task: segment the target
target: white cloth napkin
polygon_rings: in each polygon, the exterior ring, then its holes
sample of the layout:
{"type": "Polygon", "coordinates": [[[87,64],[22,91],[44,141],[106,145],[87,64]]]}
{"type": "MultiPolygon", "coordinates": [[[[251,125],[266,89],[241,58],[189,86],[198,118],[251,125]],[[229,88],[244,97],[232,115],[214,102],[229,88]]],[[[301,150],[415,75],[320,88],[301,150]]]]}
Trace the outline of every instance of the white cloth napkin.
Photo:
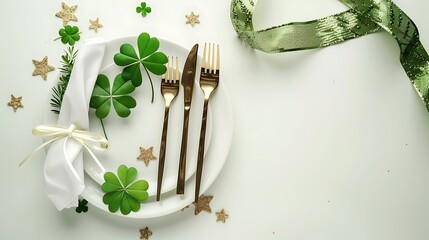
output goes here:
{"type": "MultiPolygon", "coordinates": [[[[82,192],[84,188],[84,181],[82,145],[76,140],[69,138],[61,138],[51,144],[47,152],[44,168],[44,185],[46,194],[54,204],[58,210],[78,206],[78,197],[82,192]]],[[[79,50],[61,107],[58,121],[58,125],[68,127],[72,124],[76,125],[78,129],[88,130],[89,126],[88,109],[89,111],[89,103],[95,82],[101,66],[104,55],[105,47],[105,41],[101,39],[92,39],[86,41],[79,50]]]]}

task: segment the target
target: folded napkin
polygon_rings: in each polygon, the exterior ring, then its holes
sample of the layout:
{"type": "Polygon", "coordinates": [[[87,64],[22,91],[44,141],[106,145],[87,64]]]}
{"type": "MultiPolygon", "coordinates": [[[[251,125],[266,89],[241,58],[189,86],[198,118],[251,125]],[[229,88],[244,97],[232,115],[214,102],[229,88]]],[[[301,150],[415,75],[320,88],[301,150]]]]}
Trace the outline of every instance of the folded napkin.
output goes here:
{"type": "MultiPolygon", "coordinates": [[[[73,138],[61,138],[52,143],[48,149],[44,167],[44,185],[46,193],[58,210],[78,206],[78,197],[82,192],[84,188],[84,181],[82,144],[73,138]]],[[[90,98],[99,72],[104,55],[105,47],[105,41],[100,39],[92,39],[86,41],[79,50],[73,69],[63,100],[57,125],[67,127],[72,124],[76,125],[78,129],[88,130],[89,126],[89,121],[88,114],[90,98]]]]}

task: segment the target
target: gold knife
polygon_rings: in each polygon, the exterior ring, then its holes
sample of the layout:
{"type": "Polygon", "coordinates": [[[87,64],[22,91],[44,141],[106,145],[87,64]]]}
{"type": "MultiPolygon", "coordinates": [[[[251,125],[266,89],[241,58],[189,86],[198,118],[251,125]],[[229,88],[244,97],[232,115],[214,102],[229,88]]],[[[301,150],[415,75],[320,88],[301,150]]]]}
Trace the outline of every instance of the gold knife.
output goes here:
{"type": "Polygon", "coordinates": [[[197,60],[198,44],[195,44],[189,53],[185,63],[184,68],[182,74],[182,79],[181,83],[184,89],[184,115],[181,148],[179,164],[177,185],[176,192],[178,194],[184,194],[185,185],[186,161],[187,149],[188,135],[189,115],[191,106],[193,91],[193,87],[195,82],[196,68],[197,60]]]}

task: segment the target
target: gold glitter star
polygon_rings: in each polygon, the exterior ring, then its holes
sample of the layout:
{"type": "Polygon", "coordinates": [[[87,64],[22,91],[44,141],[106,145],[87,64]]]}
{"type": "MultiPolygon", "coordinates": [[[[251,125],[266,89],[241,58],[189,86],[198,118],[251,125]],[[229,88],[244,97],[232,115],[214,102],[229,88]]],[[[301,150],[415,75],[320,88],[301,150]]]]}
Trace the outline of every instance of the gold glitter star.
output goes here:
{"type": "Polygon", "coordinates": [[[103,27],[102,24],[99,23],[99,19],[98,17],[94,20],[88,20],[90,21],[90,25],[89,29],[93,29],[96,33],[98,33],[98,29],[103,27]]]}
{"type": "Polygon", "coordinates": [[[33,76],[40,75],[41,75],[44,80],[48,79],[47,78],[47,73],[51,71],[55,70],[55,67],[49,65],[48,62],[48,57],[46,56],[40,61],[38,61],[33,59],[32,61],[36,68],[33,72],[32,74],[33,76]]]}
{"type": "Polygon", "coordinates": [[[18,108],[22,108],[24,107],[22,103],[21,104],[22,98],[22,96],[18,97],[15,97],[15,96],[11,94],[11,100],[12,101],[8,102],[8,106],[11,106],[13,109],[15,113],[18,108]]]}
{"type": "Polygon", "coordinates": [[[141,233],[140,239],[144,240],[148,240],[149,238],[152,234],[152,233],[148,228],[148,227],[143,228],[145,229],[140,229],[140,235],[141,233]]]}
{"type": "Polygon", "coordinates": [[[193,203],[195,206],[195,213],[193,214],[198,215],[201,211],[205,211],[209,213],[212,213],[211,209],[209,204],[213,198],[213,196],[209,196],[201,195],[198,200],[198,202],[193,202],[193,203]]]}
{"type": "Polygon", "coordinates": [[[220,212],[216,212],[217,220],[215,221],[220,222],[221,222],[225,223],[226,219],[230,218],[229,217],[229,215],[225,213],[224,209],[223,208],[220,212]]]}
{"type": "Polygon", "coordinates": [[[153,155],[152,150],[153,152],[153,147],[151,147],[148,149],[147,150],[141,147],[140,148],[140,155],[136,158],[139,160],[143,160],[146,166],[148,166],[151,159],[152,160],[156,160],[157,158],[153,155]]]}
{"type": "Polygon", "coordinates": [[[192,10],[190,15],[185,15],[185,16],[187,19],[186,24],[191,24],[193,26],[198,23],[200,23],[199,18],[198,20],[199,16],[200,15],[195,15],[193,11],[192,10]]]}
{"type": "Polygon", "coordinates": [[[74,14],[77,9],[77,5],[70,7],[63,2],[62,3],[62,9],[61,11],[56,13],[55,16],[63,19],[63,26],[65,26],[67,25],[69,21],[78,21],[77,17],[74,14]]]}

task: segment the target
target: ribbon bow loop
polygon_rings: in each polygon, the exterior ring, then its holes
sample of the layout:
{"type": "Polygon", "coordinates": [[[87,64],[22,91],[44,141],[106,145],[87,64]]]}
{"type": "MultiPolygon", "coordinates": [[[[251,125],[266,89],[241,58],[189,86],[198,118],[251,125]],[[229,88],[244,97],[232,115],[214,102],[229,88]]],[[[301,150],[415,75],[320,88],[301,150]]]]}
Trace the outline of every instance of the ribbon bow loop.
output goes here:
{"type": "Polygon", "coordinates": [[[108,140],[99,134],[94,132],[87,131],[78,129],[76,125],[72,124],[67,128],[63,126],[46,124],[44,125],[40,125],[33,128],[32,133],[33,135],[45,138],[51,138],[44,143],[34,150],[33,150],[31,154],[27,156],[24,160],[20,162],[19,166],[21,166],[37,152],[44,147],[57,140],[63,138],[72,138],[76,140],[84,146],[100,167],[101,165],[95,156],[92,152],[91,149],[99,151],[105,151],[108,147],[108,140]]]}

